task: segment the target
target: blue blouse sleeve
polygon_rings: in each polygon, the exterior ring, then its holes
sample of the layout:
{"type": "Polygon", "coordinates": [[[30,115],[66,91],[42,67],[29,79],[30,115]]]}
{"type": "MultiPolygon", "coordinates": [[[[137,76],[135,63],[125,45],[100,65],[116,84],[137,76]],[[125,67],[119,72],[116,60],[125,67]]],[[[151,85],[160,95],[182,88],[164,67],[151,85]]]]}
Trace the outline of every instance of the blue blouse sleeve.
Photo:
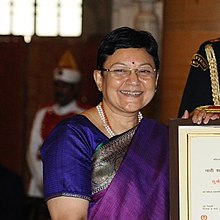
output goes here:
{"type": "Polygon", "coordinates": [[[45,200],[55,197],[62,196],[66,196],[82,198],[90,200],[91,192],[91,183],[92,161],[92,155],[93,153],[90,141],[88,132],[79,125],[74,124],[69,121],[64,121],[57,126],[51,133],[47,139],[44,143],[41,149],[41,155],[43,163],[44,187],[44,192],[45,200]]]}

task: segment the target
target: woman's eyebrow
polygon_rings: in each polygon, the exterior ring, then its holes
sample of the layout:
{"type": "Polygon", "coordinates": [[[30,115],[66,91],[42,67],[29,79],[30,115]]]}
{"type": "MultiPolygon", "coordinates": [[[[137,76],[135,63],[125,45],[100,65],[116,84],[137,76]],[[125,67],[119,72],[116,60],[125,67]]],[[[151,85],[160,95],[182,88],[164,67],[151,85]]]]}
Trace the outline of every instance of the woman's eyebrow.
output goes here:
{"type": "Polygon", "coordinates": [[[124,63],[118,62],[117,63],[113,63],[110,67],[110,68],[118,65],[121,66],[128,66],[124,63]]]}

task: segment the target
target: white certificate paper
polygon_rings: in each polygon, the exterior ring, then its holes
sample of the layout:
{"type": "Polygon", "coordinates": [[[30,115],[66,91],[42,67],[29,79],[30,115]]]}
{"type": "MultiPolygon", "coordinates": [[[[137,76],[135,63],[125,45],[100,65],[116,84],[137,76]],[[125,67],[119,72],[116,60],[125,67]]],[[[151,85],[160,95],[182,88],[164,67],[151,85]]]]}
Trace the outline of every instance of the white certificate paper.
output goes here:
{"type": "Polygon", "coordinates": [[[179,126],[179,175],[180,205],[180,220],[216,220],[220,219],[220,127],[200,126],[202,127],[194,126],[179,126]]]}

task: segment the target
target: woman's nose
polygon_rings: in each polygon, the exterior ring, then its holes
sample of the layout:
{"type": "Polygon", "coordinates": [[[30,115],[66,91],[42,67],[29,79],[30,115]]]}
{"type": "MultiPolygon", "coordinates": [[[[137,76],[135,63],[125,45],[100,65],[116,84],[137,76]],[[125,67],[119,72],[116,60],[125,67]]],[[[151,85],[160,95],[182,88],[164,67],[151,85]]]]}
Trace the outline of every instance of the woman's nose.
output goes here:
{"type": "Polygon", "coordinates": [[[135,82],[139,81],[139,76],[138,78],[137,70],[135,69],[131,69],[130,72],[129,76],[128,74],[128,78],[131,82],[135,82]]]}

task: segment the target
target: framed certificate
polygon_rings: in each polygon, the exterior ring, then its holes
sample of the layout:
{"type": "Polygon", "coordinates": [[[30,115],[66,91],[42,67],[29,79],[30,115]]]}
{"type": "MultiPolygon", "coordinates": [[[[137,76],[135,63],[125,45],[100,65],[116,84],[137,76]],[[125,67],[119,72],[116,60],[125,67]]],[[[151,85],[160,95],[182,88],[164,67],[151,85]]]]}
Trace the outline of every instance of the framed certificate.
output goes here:
{"type": "Polygon", "coordinates": [[[169,124],[170,138],[170,220],[215,220],[220,219],[220,120],[211,121],[208,125],[197,125],[192,123],[191,119],[177,119],[173,120],[170,120],[169,124]]]}

